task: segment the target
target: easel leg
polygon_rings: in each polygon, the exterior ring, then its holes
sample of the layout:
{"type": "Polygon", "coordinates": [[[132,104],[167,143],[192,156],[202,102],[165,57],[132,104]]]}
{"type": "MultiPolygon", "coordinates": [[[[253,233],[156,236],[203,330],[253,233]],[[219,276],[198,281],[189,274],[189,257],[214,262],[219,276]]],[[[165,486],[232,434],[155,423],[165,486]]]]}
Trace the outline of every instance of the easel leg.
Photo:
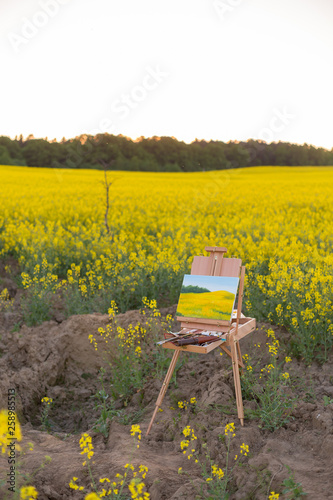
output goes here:
{"type": "MultiPolygon", "coordinates": [[[[242,367],[240,368],[244,368],[243,362],[242,361],[242,357],[241,353],[240,344],[241,343],[237,342],[237,346],[238,360],[238,364],[242,367]]],[[[240,369],[240,373],[242,374],[242,369],[240,369]]]]}
{"type": "Polygon", "coordinates": [[[236,342],[232,339],[230,347],[231,349],[234,380],[235,388],[236,400],[238,413],[238,417],[240,420],[242,427],[244,424],[244,415],[242,397],[239,371],[237,351],[236,346],[236,342]]]}
{"type": "Polygon", "coordinates": [[[169,368],[161,388],[159,395],[155,404],[155,409],[147,430],[146,435],[147,436],[148,435],[150,431],[158,410],[161,405],[166,392],[179,356],[180,352],[180,350],[175,350],[172,359],[170,363],[169,368]]]}

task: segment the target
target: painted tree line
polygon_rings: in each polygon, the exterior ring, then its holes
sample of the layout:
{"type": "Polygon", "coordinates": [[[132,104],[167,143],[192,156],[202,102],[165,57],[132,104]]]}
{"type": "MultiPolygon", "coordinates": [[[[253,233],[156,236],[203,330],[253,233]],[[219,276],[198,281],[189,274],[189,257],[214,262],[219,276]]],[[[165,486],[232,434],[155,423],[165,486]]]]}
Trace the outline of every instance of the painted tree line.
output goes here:
{"type": "Polygon", "coordinates": [[[94,136],[83,135],[70,139],[63,139],[59,142],[45,139],[35,139],[32,135],[23,140],[23,136],[13,139],[4,136],[0,137],[0,165],[10,165],[61,168],[83,168],[120,170],[185,172],[196,171],[217,170],[262,165],[285,165],[289,166],[310,165],[333,165],[333,151],[315,147],[307,144],[301,145],[281,142],[268,144],[262,141],[249,140],[245,142],[232,141],[228,142],[197,140],[188,145],[171,137],[163,137],[141,138],[135,141],[120,135],[116,136],[105,133],[94,136]]]}

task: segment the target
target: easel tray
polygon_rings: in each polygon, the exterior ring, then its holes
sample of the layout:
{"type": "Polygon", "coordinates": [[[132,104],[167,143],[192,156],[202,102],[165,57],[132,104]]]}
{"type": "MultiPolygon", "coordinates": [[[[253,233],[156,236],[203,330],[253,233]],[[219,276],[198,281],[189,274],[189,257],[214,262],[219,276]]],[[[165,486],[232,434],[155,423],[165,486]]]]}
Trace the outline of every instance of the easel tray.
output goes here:
{"type": "Polygon", "coordinates": [[[162,347],[164,348],[183,351],[188,352],[193,352],[202,354],[206,354],[208,353],[225,342],[225,339],[221,339],[213,342],[206,346],[194,345],[176,346],[171,342],[165,343],[162,347]]]}
{"type": "MultiPolygon", "coordinates": [[[[256,328],[256,320],[253,318],[245,317],[242,315],[243,317],[239,319],[238,329],[236,335],[236,322],[232,322],[229,332],[222,336],[216,341],[204,346],[190,344],[182,346],[177,346],[170,342],[163,343],[162,347],[167,349],[178,350],[188,352],[193,352],[201,354],[206,354],[218,347],[222,344],[229,345],[230,335],[232,334],[235,339],[239,340],[245,336],[256,328]]],[[[169,339],[173,338],[171,335],[169,339]]]]}

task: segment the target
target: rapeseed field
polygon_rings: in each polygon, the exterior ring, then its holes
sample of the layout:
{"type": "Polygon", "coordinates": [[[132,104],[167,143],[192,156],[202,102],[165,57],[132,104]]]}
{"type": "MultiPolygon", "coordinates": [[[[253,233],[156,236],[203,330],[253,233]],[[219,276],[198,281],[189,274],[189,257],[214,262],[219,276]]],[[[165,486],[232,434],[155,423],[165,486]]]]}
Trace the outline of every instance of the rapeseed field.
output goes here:
{"type": "Polygon", "coordinates": [[[110,204],[107,221],[105,225],[106,199],[103,172],[91,170],[66,170],[1,166],[0,171],[1,184],[0,219],[0,257],[14,256],[19,261],[22,273],[22,285],[30,294],[31,301],[36,304],[39,300],[46,308],[56,293],[65,299],[68,314],[107,310],[111,300],[116,302],[121,311],[140,306],[142,297],[155,298],[160,306],[177,302],[184,273],[189,272],[193,256],[201,254],[206,245],[227,246],[228,255],[242,258],[247,268],[245,292],[245,313],[284,326],[292,333],[291,346],[295,354],[310,362],[314,356],[323,361],[333,343],[333,257],[332,253],[333,231],[333,167],[263,167],[196,173],[109,172],[110,204]]]}

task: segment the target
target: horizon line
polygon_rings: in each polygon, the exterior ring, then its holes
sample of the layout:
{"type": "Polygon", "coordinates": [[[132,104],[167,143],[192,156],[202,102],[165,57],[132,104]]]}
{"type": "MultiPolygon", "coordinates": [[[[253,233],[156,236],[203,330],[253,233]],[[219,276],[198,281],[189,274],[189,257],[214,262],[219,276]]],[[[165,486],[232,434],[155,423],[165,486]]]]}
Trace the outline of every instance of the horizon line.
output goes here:
{"type": "Polygon", "coordinates": [[[116,137],[122,137],[135,143],[141,142],[143,140],[169,138],[185,144],[190,145],[196,142],[218,142],[226,144],[233,143],[247,143],[251,141],[261,144],[267,145],[278,144],[280,143],[294,145],[303,147],[304,146],[313,147],[316,149],[322,149],[328,151],[333,151],[333,144],[330,149],[325,147],[306,142],[302,143],[285,141],[280,140],[268,142],[260,139],[249,138],[245,140],[243,139],[230,139],[226,141],[218,139],[200,139],[196,138],[190,142],[179,139],[176,136],[164,135],[159,136],[155,135],[146,137],[141,135],[135,138],[135,139],[129,136],[121,134],[110,134],[107,132],[101,132],[94,135],[84,132],[76,136],[68,137],[63,136],[60,140],[59,136],[49,140],[48,136],[42,137],[35,137],[34,134],[28,134],[25,138],[22,133],[14,136],[1,134],[0,137],[6,137],[12,140],[18,140],[22,135],[22,139],[25,143],[28,140],[44,140],[50,143],[60,143],[64,140],[69,141],[80,138],[83,136],[90,137],[95,137],[99,135],[108,135],[116,137]]]}

